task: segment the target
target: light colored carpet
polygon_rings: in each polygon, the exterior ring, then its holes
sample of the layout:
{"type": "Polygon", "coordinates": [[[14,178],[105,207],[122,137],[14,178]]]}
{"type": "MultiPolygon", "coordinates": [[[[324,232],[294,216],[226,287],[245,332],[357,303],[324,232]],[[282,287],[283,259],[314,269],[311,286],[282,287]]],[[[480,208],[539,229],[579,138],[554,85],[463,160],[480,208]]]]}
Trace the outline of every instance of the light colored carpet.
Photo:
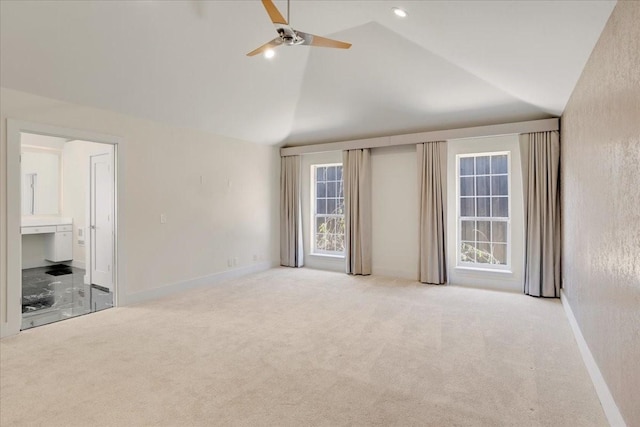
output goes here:
{"type": "Polygon", "coordinates": [[[603,426],[607,424],[559,301],[536,299],[522,295],[447,286],[428,286],[409,281],[375,277],[351,277],[344,274],[281,268],[136,306],[113,309],[26,331],[0,342],[1,358],[0,425],[85,426],[313,425],[528,426],[603,426]]]}

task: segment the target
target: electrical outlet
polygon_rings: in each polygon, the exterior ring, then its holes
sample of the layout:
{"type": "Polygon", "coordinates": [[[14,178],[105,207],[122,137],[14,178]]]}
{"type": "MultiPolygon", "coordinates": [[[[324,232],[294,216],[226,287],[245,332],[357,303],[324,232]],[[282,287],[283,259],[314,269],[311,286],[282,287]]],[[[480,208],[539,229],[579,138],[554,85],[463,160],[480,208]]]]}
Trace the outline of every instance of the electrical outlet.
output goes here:
{"type": "Polygon", "coordinates": [[[160,222],[161,224],[165,224],[167,221],[167,217],[165,213],[161,213],[160,216],[160,222]]]}

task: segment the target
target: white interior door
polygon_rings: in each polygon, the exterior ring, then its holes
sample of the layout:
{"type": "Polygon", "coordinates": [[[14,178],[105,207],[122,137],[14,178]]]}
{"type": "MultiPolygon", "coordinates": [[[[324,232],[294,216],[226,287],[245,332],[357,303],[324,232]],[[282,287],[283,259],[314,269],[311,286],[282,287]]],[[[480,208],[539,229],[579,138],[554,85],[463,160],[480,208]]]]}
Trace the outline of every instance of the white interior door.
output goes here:
{"type": "Polygon", "coordinates": [[[113,277],[114,243],[114,178],[113,155],[110,153],[91,156],[90,193],[90,283],[107,288],[112,292],[114,281],[113,277]]]}

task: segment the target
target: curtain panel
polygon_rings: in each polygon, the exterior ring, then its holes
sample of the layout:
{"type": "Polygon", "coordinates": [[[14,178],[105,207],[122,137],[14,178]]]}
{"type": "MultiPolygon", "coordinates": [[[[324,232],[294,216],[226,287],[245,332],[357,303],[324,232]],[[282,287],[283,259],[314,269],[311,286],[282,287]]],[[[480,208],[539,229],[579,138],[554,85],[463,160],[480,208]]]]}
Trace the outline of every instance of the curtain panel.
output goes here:
{"type": "Polygon", "coordinates": [[[371,234],[372,230],[371,209],[371,172],[370,149],[365,149],[343,151],[343,169],[345,212],[345,244],[346,270],[347,274],[368,275],[372,273],[372,245],[371,234]]]}
{"type": "Polygon", "coordinates": [[[525,212],[525,265],[524,292],[529,295],[540,297],[560,297],[561,241],[560,190],[559,182],[560,146],[558,131],[526,133],[520,135],[525,212]]]}
{"type": "Polygon", "coordinates": [[[302,267],[304,263],[302,232],[301,209],[301,156],[281,157],[280,209],[280,265],[290,267],[302,267]]]}
{"type": "Polygon", "coordinates": [[[445,236],[446,232],[446,182],[447,146],[445,141],[417,144],[417,149],[420,209],[419,216],[419,279],[422,283],[435,284],[445,284],[447,280],[445,236]]]}

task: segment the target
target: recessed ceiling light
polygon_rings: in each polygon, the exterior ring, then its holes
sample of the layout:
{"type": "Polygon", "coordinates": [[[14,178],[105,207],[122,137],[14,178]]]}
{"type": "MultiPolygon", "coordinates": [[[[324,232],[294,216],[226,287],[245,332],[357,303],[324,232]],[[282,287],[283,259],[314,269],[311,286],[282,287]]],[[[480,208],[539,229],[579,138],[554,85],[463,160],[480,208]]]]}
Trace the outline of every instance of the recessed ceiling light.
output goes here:
{"type": "Polygon", "coordinates": [[[404,18],[408,15],[406,11],[402,9],[397,7],[393,7],[392,9],[395,15],[399,17],[404,18]]]}
{"type": "Polygon", "coordinates": [[[264,53],[265,58],[270,59],[274,57],[275,55],[275,51],[272,49],[267,49],[264,53]]]}

